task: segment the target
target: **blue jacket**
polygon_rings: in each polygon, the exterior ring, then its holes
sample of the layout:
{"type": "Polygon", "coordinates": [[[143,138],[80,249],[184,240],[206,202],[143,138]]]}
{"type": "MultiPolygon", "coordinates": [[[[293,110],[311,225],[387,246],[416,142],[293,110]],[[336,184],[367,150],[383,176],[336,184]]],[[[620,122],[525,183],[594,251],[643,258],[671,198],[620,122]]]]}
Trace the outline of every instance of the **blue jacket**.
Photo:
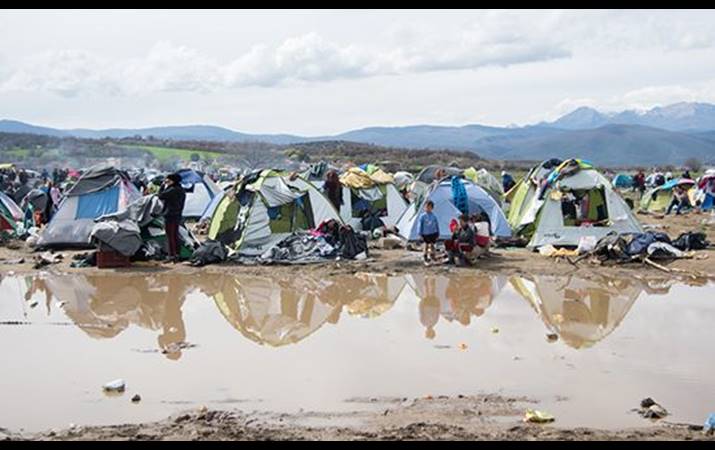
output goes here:
{"type": "Polygon", "coordinates": [[[439,224],[436,215],[432,212],[423,212],[419,218],[419,235],[422,236],[435,234],[439,234],[439,224]]]}

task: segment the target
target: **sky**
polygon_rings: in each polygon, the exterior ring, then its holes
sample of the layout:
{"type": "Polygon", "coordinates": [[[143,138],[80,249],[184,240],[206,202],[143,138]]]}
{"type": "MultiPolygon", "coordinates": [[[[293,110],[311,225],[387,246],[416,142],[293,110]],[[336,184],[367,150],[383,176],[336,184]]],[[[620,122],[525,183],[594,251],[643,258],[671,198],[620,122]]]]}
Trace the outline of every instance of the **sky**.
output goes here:
{"type": "Polygon", "coordinates": [[[313,136],[335,134],[366,126],[439,125],[523,125],[556,118],[582,105],[606,111],[649,108],[683,101],[715,102],[715,11],[583,11],[550,10],[348,11],[211,10],[207,11],[120,10],[82,11],[0,10],[0,117],[60,128],[107,128],[207,124],[253,133],[286,133],[313,136]]]}

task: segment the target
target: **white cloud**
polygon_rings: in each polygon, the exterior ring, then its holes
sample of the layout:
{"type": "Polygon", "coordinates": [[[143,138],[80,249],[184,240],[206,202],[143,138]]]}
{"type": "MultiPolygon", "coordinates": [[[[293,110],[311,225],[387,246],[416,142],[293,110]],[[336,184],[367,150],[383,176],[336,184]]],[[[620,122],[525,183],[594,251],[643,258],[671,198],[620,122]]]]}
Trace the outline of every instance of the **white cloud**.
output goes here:
{"type": "Polygon", "coordinates": [[[206,92],[251,86],[270,86],[294,82],[311,82],[424,72],[476,69],[487,66],[505,66],[568,57],[569,51],[549,37],[487,29],[475,28],[444,36],[414,39],[408,44],[387,48],[353,45],[343,45],[327,40],[315,32],[286,39],[277,45],[256,44],[251,50],[224,63],[201,54],[196,50],[166,42],[155,44],[144,57],[120,60],[111,59],[80,50],[65,50],[41,53],[28,58],[0,86],[0,91],[46,91],[69,97],[84,94],[128,95],[166,91],[206,92]]]}

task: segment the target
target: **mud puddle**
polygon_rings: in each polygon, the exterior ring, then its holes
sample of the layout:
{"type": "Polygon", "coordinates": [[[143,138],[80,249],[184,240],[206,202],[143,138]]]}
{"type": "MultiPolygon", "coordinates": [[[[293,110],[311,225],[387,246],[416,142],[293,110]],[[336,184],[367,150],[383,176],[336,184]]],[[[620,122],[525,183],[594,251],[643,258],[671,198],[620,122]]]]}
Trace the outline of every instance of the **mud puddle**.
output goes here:
{"type": "Polygon", "coordinates": [[[0,427],[32,431],[72,425],[95,425],[158,420],[182,410],[201,407],[304,414],[307,421],[322,420],[322,412],[334,413],[347,423],[361,411],[380,411],[396,399],[488,394],[529,397],[557,417],[557,425],[614,428],[642,426],[649,423],[631,411],[645,397],[653,397],[672,413],[671,422],[700,423],[715,407],[715,360],[711,357],[715,311],[715,287],[623,279],[540,276],[434,275],[388,275],[364,274],[317,279],[302,275],[275,278],[224,274],[124,274],[90,275],[44,273],[40,275],[5,277],[0,284],[0,355],[4,361],[0,389],[4,407],[0,413],[0,427]],[[128,385],[123,395],[106,396],[101,385],[121,377],[128,385]],[[137,404],[129,400],[137,393],[143,399],[137,404]]]}

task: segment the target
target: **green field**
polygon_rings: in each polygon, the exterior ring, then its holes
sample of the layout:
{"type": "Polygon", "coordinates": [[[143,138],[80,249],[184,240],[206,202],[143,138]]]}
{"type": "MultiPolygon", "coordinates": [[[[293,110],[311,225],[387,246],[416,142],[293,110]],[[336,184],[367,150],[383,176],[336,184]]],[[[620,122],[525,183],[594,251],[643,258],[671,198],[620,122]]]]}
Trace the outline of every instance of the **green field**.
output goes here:
{"type": "Polygon", "coordinates": [[[179,158],[185,161],[191,161],[191,155],[195,153],[200,155],[202,160],[216,158],[222,155],[221,153],[191,149],[170,148],[150,146],[126,146],[123,148],[132,149],[139,149],[149,151],[158,161],[163,162],[173,158],[179,158]]]}

